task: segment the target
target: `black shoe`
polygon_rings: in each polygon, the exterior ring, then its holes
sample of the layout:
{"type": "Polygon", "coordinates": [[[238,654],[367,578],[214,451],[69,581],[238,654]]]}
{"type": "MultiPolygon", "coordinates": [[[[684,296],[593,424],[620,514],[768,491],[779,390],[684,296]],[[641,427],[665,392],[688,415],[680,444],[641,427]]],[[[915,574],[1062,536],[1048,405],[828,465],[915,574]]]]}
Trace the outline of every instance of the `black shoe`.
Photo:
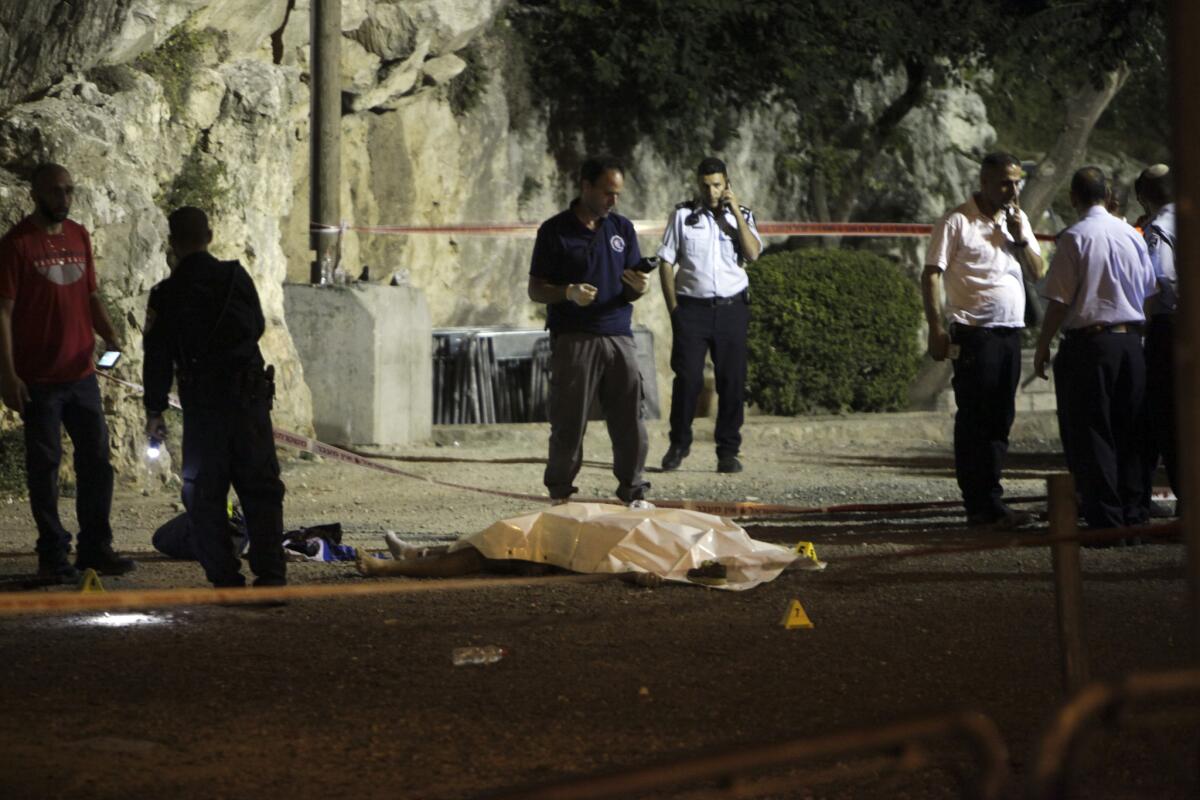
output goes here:
{"type": "Polygon", "coordinates": [[[711,586],[727,585],[727,569],[725,565],[713,560],[707,560],[702,563],[700,567],[694,568],[687,571],[686,576],[688,580],[694,583],[711,586]]]}
{"type": "Polygon", "coordinates": [[[743,466],[736,456],[724,456],[718,458],[717,473],[738,473],[743,470],[743,466]]]}
{"type": "Polygon", "coordinates": [[[971,527],[990,528],[996,530],[1013,530],[1033,523],[1036,519],[1031,513],[1016,510],[1004,505],[1002,510],[984,512],[968,515],[967,521],[971,527]]]}
{"type": "Polygon", "coordinates": [[[671,445],[662,460],[661,465],[662,471],[673,471],[679,468],[684,458],[688,456],[691,449],[687,447],[681,448],[675,445],[671,445]]]}
{"type": "Polygon", "coordinates": [[[71,563],[65,553],[55,558],[39,558],[38,577],[62,584],[69,584],[78,583],[80,579],[80,573],[71,563]]]}
{"type": "Polygon", "coordinates": [[[94,569],[98,574],[118,576],[126,574],[136,569],[136,563],[130,558],[122,557],[115,553],[110,544],[106,544],[101,547],[79,551],[75,563],[75,568],[81,572],[87,569],[94,569]]]}

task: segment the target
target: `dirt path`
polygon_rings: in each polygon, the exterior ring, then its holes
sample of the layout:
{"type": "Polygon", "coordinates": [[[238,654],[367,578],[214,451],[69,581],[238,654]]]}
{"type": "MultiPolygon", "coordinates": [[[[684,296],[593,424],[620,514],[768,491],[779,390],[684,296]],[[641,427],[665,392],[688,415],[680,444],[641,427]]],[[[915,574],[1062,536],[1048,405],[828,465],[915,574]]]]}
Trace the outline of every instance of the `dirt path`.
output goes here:
{"type": "MultiPolygon", "coordinates": [[[[149,613],[136,625],[94,615],[0,618],[0,651],[5,665],[0,700],[0,797],[284,797],[470,797],[502,787],[651,762],[704,748],[821,734],[952,709],[978,709],[999,723],[1018,773],[1027,770],[1034,741],[1062,698],[1049,557],[1041,548],[902,560],[912,548],[979,540],[952,510],[903,515],[817,515],[747,525],[756,537],[773,541],[813,540],[829,568],[821,573],[789,571],[772,583],[740,595],[676,586],[648,590],[616,582],[293,603],[271,608],[198,607],[149,613]],[[490,667],[454,668],[449,661],[452,647],[501,644],[510,655],[490,667]],[[801,599],[816,628],[787,632],[778,623],[792,598],[801,599]]],[[[942,420],[914,415],[881,445],[875,419],[864,422],[862,439],[810,423],[755,419],[748,426],[745,473],[726,477],[712,472],[716,457],[701,444],[679,473],[650,475],[656,496],[815,504],[953,499],[957,496],[942,420]]],[[[386,528],[414,541],[445,540],[530,508],[530,504],[405,480],[334,463],[295,459],[285,462],[288,526],[341,520],[350,544],[378,547],[386,528]]],[[[1181,544],[1084,551],[1092,671],[1101,678],[1186,663],[1187,600],[1181,544]]],[[[1100,777],[1082,797],[1195,797],[1195,739],[1170,730],[1128,736],[1089,752],[1100,777]]],[[[539,463],[487,464],[475,460],[539,457],[545,444],[545,428],[520,426],[510,430],[440,431],[447,446],[416,448],[408,455],[469,460],[403,465],[434,478],[529,493],[541,492],[539,463]]],[[[876,773],[778,797],[959,797],[952,773],[938,767],[897,781],[876,773]]],[[[173,513],[174,496],[120,488],[113,513],[119,548],[148,555],[150,532],[173,513]]],[[[25,502],[0,503],[0,581],[33,571],[33,533],[25,502]]],[[[1042,494],[1044,474],[1062,467],[1050,441],[1033,437],[1014,449],[1007,482],[1010,494],[1042,494]]],[[[145,557],[131,577],[105,580],[109,589],[204,585],[198,565],[145,557]]],[[[591,433],[581,484],[583,498],[609,496],[614,484],[602,431],[591,433]]],[[[297,564],[289,572],[293,583],[362,581],[345,565],[297,564]]],[[[960,768],[967,757],[948,748],[945,764],[960,768]]]]}

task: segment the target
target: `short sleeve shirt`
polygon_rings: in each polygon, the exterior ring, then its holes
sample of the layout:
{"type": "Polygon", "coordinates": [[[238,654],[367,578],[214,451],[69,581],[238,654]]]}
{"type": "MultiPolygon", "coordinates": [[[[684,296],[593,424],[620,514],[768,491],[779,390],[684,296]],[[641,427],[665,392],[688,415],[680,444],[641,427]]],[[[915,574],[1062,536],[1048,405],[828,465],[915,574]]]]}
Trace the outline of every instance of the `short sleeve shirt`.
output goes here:
{"type": "Polygon", "coordinates": [[[1041,293],[1043,297],[1070,306],[1062,326],[1064,330],[1100,325],[1144,322],[1144,304],[1157,290],[1154,272],[1143,237],[1131,226],[1111,214],[1102,206],[1092,206],[1082,219],[1061,234],[1041,293]]]}
{"type": "Polygon", "coordinates": [[[1154,314],[1175,313],[1178,305],[1178,295],[1177,276],[1174,259],[1175,243],[1175,204],[1171,203],[1162,207],[1152,220],[1148,223],[1144,234],[1150,258],[1158,283],[1159,292],[1151,302],[1150,311],[1154,314]]]}
{"type": "Polygon", "coordinates": [[[636,233],[631,220],[612,212],[598,221],[595,231],[588,229],[577,217],[573,206],[543,223],[538,231],[531,262],[530,275],[556,285],[586,283],[597,287],[596,297],[591,304],[581,307],[568,300],[548,306],[547,328],[553,332],[584,332],[605,335],[631,336],[632,305],[624,298],[622,276],[625,269],[632,269],[641,259],[636,233]]]}
{"type": "MultiPolygon", "coordinates": [[[[744,291],[748,285],[748,276],[741,264],[736,240],[738,224],[734,211],[723,205],[721,211],[725,225],[720,225],[710,210],[686,205],[675,209],[667,223],[658,255],[665,263],[679,265],[675,286],[677,294],[697,298],[730,297],[744,291]]],[[[742,206],[740,210],[760,247],[762,242],[757,230],[753,212],[742,206]]]]}
{"type": "MultiPolygon", "coordinates": [[[[1023,277],[1015,246],[1001,209],[994,217],[985,216],[979,209],[976,200],[972,198],[942,218],[933,228],[925,263],[943,271],[947,313],[951,322],[976,327],[1024,327],[1025,293],[1023,277]]],[[[1035,237],[1027,216],[1018,210],[1024,242],[1036,242],[1035,237]]]]}
{"type": "Polygon", "coordinates": [[[0,241],[0,297],[13,301],[12,328],[14,366],[19,377],[26,383],[37,384],[74,382],[93,373],[92,356],[95,342],[90,297],[97,287],[90,237],[84,227],[70,220],[64,220],[60,234],[49,234],[29,216],[11,229],[0,241]]]}

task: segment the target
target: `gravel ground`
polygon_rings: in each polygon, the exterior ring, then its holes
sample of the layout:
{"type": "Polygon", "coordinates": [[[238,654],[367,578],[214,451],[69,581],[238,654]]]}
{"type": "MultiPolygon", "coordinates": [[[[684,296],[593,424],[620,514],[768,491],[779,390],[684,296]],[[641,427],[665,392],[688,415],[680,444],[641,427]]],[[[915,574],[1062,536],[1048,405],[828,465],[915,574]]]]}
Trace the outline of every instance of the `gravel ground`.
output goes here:
{"type": "MultiPolygon", "coordinates": [[[[787,571],[774,582],[742,594],[679,586],[648,589],[611,581],[305,601],[270,607],[201,606],[154,611],[132,625],[99,615],[0,617],[4,671],[0,723],[0,797],[202,798],[219,797],[474,797],[507,787],[641,765],[712,749],[820,735],[959,709],[978,710],[995,720],[1011,752],[1009,796],[1020,796],[1038,737],[1063,699],[1049,554],[1043,547],[903,559],[913,548],[970,543],[997,536],[968,529],[955,509],[913,513],[825,513],[745,523],[757,538],[780,542],[813,541],[828,567],[824,572],[787,571]],[[454,668],[449,651],[467,644],[501,644],[509,654],[493,666],[454,668]],[[779,624],[792,599],[800,599],[816,627],[787,631],[779,624]]],[[[956,500],[946,415],[909,414],[797,421],[754,417],[747,422],[744,473],[716,475],[710,423],[697,423],[699,440],[679,473],[651,475],[654,497],[748,500],[799,505],[956,500]]],[[[412,541],[445,541],[532,508],[531,503],[401,478],[328,461],[286,458],[288,526],[341,521],[349,544],[377,548],[387,528],[412,541]]],[[[1186,665],[1188,605],[1181,543],[1083,551],[1088,642],[1092,674],[1100,679],[1186,665]]],[[[540,494],[545,425],[437,430],[437,444],[408,450],[395,465],[421,476],[493,489],[540,494]]],[[[1102,738],[1086,750],[1083,798],[1196,797],[1196,730],[1168,726],[1102,738]]],[[[961,776],[974,774],[967,752],[948,742],[930,749],[930,767],[896,778],[878,762],[848,758],[820,764],[828,781],[770,797],[933,798],[962,796],[961,776]]],[[[176,511],[176,496],[123,480],[113,514],[117,545],[140,559],[136,573],[103,581],[108,589],[205,586],[198,565],[161,559],[150,552],[149,534],[176,511]]],[[[1010,495],[1041,495],[1046,474],[1063,468],[1050,419],[1023,422],[1005,480],[1010,495]]],[[[34,570],[32,523],[24,499],[0,500],[0,586],[15,592],[34,570]]],[[[603,426],[592,426],[580,499],[609,498],[614,487],[603,426]]],[[[297,564],[289,568],[292,583],[362,584],[349,565],[297,564]]],[[[652,423],[651,465],[665,450],[665,427],[652,423]]]]}

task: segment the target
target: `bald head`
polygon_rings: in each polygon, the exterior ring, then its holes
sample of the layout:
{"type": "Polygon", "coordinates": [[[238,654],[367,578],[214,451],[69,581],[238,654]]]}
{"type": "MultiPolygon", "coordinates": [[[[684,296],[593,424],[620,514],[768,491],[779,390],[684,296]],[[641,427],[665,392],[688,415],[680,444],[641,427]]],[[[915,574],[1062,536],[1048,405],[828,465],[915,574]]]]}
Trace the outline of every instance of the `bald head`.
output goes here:
{"type": "Polygon", "coordinates": [[[1079,211],[1084,211],[1095,205],[1106,203],[1110,193],[1110,184],[1104,173],[1100,168],[1093,166],[1087,166],[1080,169],[1073,175],[1070,186],[1070,190],[1073,204],[1079,211]]]}
{"type": "Polygon", "coordinates": [[[71,175],[65,167],[54,163],[40,163],[33,169],[30,179],[30,195],[35,207],[35,215],[44,227],[57,228],[69,215],[73,201],[75,186],[71,175]]]}

